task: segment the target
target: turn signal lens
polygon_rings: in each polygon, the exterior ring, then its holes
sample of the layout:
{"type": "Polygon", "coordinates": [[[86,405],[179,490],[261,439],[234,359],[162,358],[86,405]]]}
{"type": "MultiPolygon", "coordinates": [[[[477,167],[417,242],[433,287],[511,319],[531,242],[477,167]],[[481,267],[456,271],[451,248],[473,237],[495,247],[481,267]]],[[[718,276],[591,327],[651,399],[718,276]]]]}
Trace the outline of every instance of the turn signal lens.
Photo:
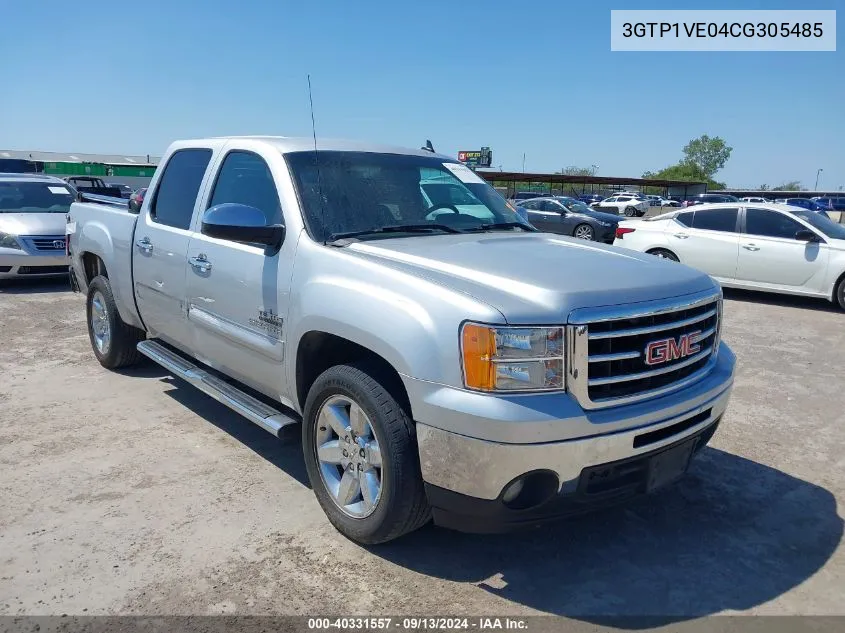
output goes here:
{"type": "Polygon", "coordinates": [[[462,337],[463,343],[463,359],[465,383],[468,388],[490,391],[494,389],[495,383],[495,372],[492,360],[496,351],[494,330],[488,327],[471,324],[466,324],[463,329],[462,337]]]}
{"type": "Polygon", "coordinates": [[[466,323],[462,332],[462,346],[464,381],[467,388],[484,391],[516,391],[561,390],[565,387],[563,371],[564,362],[563,328],[509,327],[492,327],[478,324],[466,323]]]}

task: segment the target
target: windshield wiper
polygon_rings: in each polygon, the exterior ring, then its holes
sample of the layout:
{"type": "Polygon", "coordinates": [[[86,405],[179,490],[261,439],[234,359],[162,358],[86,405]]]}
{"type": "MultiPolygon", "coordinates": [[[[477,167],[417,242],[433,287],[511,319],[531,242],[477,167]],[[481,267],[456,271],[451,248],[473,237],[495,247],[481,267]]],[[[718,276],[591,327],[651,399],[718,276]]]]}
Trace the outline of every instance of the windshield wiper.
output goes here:
{"type": "Polygon", "coordinates": [[[448,233],[462,233],[463,231],[447,225],[441,224],[428,224],[391,225],[377,228],[355,231],[334,233],[329,236],[327,243],[330,244],[343,240],[368,235],[376,235],[386,233],[399,233],[403,232],[414,233],[418,233],[436,231],[440,231],[448,233]]]}
{"type": "Polygon", "coordinates": [[[527,225],[521,222],[499,222],[495,223],[486,223],[475,226],[466,230],[486,231],[484,230],[497,230],[515,228],[520,228],[529,232],[537,232],[536,228],[527,225]]]}

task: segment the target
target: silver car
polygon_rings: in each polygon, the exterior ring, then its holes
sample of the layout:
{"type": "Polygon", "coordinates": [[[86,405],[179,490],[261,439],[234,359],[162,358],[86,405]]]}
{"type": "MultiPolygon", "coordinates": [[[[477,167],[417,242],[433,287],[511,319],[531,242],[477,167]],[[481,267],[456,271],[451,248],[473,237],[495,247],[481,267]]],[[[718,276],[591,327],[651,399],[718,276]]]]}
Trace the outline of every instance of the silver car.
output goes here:
{"type": "Polygon", "coordinates": [[[65,246],[66,216],[75,197],[67,183],[57,178],[39,174],[0,174],[0,279],[41,277],[55,275],[67,275],[69,262],[65,246]]]}

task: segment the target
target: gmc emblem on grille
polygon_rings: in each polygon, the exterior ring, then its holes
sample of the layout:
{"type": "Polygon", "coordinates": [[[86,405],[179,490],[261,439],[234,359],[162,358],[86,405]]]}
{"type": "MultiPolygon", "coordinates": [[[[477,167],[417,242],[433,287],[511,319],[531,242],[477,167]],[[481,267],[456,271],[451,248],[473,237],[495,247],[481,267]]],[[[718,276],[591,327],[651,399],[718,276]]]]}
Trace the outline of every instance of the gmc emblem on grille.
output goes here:
{"type": "Polygon", "coordinates": [[[652,341],[645,347],[645,362],[647,366],[657,365],[676,360],[698,353],[700,350],[699,340],[701,336],[702,332],[699,330],[679,336],[677,339],[670,338],[652,341]]]}
{"type": "Polygon", "coordinates": [[[55,249],[64,249],[65,247],[65,241],[63,240],[53,240],[52,244],[55,249]]]}

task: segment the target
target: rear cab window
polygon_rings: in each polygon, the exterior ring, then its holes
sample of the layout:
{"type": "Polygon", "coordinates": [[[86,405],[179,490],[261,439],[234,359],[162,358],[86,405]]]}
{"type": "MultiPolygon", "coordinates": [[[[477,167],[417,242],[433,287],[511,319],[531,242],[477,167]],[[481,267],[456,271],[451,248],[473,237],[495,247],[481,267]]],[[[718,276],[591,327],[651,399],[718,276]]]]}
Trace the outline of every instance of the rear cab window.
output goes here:
{"type": "Polygon", "coordinates": [[[167,162],[150,206],[150,217],[152,222],[185,230],[189,229],[200,187],[212,155],[212,149],[190,148],[175,151],[167,162]]]}

